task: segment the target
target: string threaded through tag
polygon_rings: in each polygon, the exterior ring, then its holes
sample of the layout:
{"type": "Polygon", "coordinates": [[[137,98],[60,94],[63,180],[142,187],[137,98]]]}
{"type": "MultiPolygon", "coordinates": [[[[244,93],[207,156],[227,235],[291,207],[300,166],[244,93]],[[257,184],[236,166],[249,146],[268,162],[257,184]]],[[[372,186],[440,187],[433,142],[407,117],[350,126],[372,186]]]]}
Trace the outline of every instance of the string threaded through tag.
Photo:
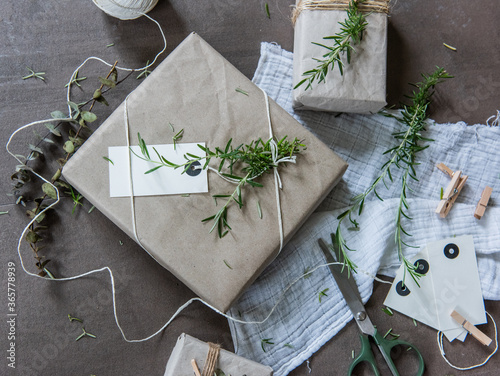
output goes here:
{"type": "Polygon", "coordinates": [[[438,330],[437,334],[437,341],[440,352],[441,355],[448,365],[453,368],[461,371],[474,369],[482,366],[486,364],[490,359],[498,350],[498,332],[496,323],[491,314],[485,311],[490,318],[493,323],[495,332],[495,348],[491,354],[481,363],[472,366],[466,367],[459,367],[454,365],[446,358],[443,345],[443,332],[438,330]]]}

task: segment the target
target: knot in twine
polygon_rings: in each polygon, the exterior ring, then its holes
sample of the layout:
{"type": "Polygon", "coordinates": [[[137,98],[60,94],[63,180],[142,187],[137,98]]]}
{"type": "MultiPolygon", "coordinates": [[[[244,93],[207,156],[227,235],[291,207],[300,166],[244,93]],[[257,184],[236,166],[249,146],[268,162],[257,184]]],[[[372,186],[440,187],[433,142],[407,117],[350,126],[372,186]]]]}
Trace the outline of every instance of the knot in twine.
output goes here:
{"type": "Polygon", "coordinates": [[[124,20],[128,20],[135,19],[147,13],[155,7],[158,1],[159,0],[92,0],[95,5],[107,14],[119,19],[124,20]]]}
{"type": "Polygon", "coordinates": [[[351,1],[357,1],[359,11],[364,12],[389,13],[389,0],[367,0],[363,1],[355,0],[301,0],[294,8],[291,19],[294,26],[302,10],[347,10],[351,1]]]}

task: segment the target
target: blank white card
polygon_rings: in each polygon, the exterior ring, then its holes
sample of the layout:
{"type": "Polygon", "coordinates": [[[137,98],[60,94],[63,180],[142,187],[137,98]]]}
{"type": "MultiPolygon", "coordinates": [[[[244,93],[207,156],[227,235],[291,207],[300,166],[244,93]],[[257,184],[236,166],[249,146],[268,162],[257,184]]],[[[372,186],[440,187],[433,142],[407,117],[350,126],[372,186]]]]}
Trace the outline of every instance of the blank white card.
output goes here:
{"type": "MultiPolygon", "coordinates": [[[[196,176],[192,176],[186,173],[182,174],[183,168],[162,167],[148,174],[146,172],[160,164],[146,161],[138,157],[142,155],[139,145],[130,147],[138,156],[130,152],[127,146],[108,147],[109,169],[110,197],[130,197],[132,184],[134,196],[173,195],[208,192],[207,170],[200,170],[196,176]],[[132,172],[132,182],[130,176],[132,172]]],[[[175,144],[175,150],[173,144],[153,145],[148,145],[148,150],[152,161],[160,162],[153,148],[157,150],[159,154],[169,161],[176,164],[183,164],[187,162],[184,155],[188,153],[202,157],[206,153],[200,149],[196,143],[175,144]]],[[[199,168],[204,164],[202,160],[199,168]]],[[[205,146],[204,142],[198,144],[205,146]]]]}

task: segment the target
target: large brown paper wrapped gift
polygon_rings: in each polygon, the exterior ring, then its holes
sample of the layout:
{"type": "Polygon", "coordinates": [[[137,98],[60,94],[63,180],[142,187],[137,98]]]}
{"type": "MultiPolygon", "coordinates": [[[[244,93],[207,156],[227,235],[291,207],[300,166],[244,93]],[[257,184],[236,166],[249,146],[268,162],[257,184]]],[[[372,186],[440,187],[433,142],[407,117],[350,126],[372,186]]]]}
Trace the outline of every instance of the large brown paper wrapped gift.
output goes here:
{"type": "MultiPolygon", "coordinates": [[[[172,352],[167,364],[164,376],[190,376],[194,375],[191,360],[195,360],[200,371],[203,369],[209,348],[209,344],[201,341],[193,337],[183,333],[179,338],[172,352]]],[[[219,355],[215,368],[223,371],[225,375],[238,376],[272,376],[273,372],[272,368],[236,355],[228,351],[221,349],[219,355]]]]}
{"type": "MultiPolygon", "coordinates": [[[[279,222],[273,174],[266,174],[257,180],[265,187],[245,186],[242,191],[245,206],[240,210],[235,204],[228,208],[228,221],[232,229],[223,239],[218,238],[215,231],[209,234],[212,223],[202,223],[201,220],[215,214],[221,206],[216,207],[211,195],[232,193],[236,186],[209,172],[209,193],[202,194],[135,197],[136,233],[144,248],[160,263],[209,304],[225,312],[240,295],[278,254],[280,242],[279,222]],[[262,220],[258,212],[258,201],[262,210],[262,220]]],[[[206,142],[209,148],[224,147],[231,137],[235,146],[259,138],[268,140],[269,134],[264,93],[196,34],[192,33],[128,97],[127,108],[131,145],[137,145],[137,132],[148,144],[171,144],[173,133],[167,123],[174,123],[176,131],[184,129],[183,142],[206,142]],[[237,88],[244,90],[248,95],[237,92],[237,88]]],[[[279,167],[283,188],[280,193],[284,235],[285,242],[289,239],[340,179],[347,164],[274,102],[270,100],[270,113],[275,137],[300,138],[307,146],[307,150],[297,157],[297,163],[279,167]]],[[[109,189],[108,162],[101,157],[108,155],[108,146],[127,146],[123,102],[64,166],[63,176],[96,207],[132,238],[135,239],[131,211],[131,200],[127,197],[110,197],[109,189]]]]}
{"type": "MultiPolygon", "coordinates": [[[[358,113],[375,113],[386,105],[386,72],[387,50],[387,14],[373,12],[366,17],[368,24],[364,32],[361,43],[353,46],[355,50],[351,54],[351,64],[346,63],[346,55],[341,58],[345,62],[343,75],[340,74],[337,64],[327,73],[325,82],[320,83],[316,80],[311,88],[306,90],[307,82],[293,90],[293,105],[295,109],[358,113]]],[[[294,36],[293,67],[293,86],[297,85],[304,78],[303,73],[314,68],[319,64],[313,58],[321,58],[328,50],[323,47],[315,45],[311,42],[323,44],[329,46],[333,45],[333,40],[325,40],[324,37],[334,35],[341,30],[338,22],[343,22],[347,16],[345,10],[323,10],[303,9],[296,20],[294,36]]],[[[308,3],[312,0],[297,0],[297,9],[301,9],[300,2],[308,3]]],[[[330,3],[338,3],[337,0],[330,3]]]]}

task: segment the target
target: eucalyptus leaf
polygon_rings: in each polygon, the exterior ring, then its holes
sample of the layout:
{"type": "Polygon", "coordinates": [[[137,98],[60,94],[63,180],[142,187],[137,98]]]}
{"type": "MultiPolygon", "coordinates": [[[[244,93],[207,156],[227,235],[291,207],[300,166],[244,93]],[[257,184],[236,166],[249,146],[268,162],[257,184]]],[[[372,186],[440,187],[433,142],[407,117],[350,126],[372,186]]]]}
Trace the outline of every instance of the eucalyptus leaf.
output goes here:
{"type": "Polygon", "coordinates": [[[40,239],[39,235],[35,232],[33,231],[29,231],[26,235],[25,240],[30,243],[35,243],[40,239]]]}
{"type": "Polygon", "coordinates": [[[88,111],[82,111],[81,114],[82,119],[85,121],[90,123],[95,121],[97,120],[97,116],[93,113],[88,111]]]}
{"type": "Polygon", "coordinates": [[[67,140],[63,146],[64,151],[70,154],[74,152],[75,151],[75,147],[72,141],[68,140],[68,142],[67,140]]]}
{"type": "Polygon", "coordinates": [[[57,192],[55,188],[49,183],[46,183],[42,184],[42,189],[44,193],[48,196],[53,199],[57,199],[57,192]]]}
{"type": "Polygon", "coordinates": [[[60,111],[53,111],[52,113],[51,111],[51,116],[55,119],[67,119],[68,117],[67,115],[60,111]]]}
{"type": "Polygon", "coordinates": [[[99,80],[101,83],[102,84],[109,87],[110,88],[114,88],[116,86],[116,82],[112,81],[112,80],[101,77],[99,77],[99,80]]]}
{"type": "Polygon", "coordinates": [[[51,123],[46,123],[45,125],[48,130],[54,135],[58,137],[61,137],[61,134],[59,130],[55,128],[55,126],[51,123]]]}

